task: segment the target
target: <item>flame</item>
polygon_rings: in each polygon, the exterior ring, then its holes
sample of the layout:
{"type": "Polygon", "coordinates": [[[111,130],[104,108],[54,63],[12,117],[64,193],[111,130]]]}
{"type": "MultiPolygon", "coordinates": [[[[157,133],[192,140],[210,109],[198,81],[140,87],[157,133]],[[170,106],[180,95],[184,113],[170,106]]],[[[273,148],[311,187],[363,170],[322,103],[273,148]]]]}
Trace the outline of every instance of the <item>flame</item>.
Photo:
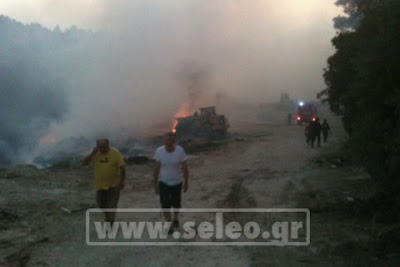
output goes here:
{"type": "Polygon", "coordinates": [[[173,133],[176,133],[176,127],[178,124],[178,120],[175,118],[184,117],[191,115],[191,113],[187,106],[185,105],[184,105],[179,108],[179,110],[175,113],[174,118],[174,122],[172,127],[171,130],[173,133]]]}
{"type": "Polygon", "coordinates": [[[172,128],[172,132],[175,133],[176,133],[176,127],[178,123],[178,122],[175,118],[174,123],[172,128]]]}
{"type": "Polygon", "coordinates": [[[40,143],[45,144],[52,144],[56,142],[57,140],[57,138],[55,134],[53,133],[49,133],[48,135],[44,136],[40,139],[40,143]]]}

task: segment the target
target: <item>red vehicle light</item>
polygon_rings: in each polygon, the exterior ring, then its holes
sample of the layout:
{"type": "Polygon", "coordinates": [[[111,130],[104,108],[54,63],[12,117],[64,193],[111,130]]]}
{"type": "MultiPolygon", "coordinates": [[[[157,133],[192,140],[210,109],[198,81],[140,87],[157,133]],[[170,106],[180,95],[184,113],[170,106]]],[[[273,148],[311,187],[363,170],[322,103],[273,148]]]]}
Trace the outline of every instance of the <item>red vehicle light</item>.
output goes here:
{"type": "Polygon", "coordinates": [[[297,116],[297,120],[300,120],[302,118],[299,116],[297,116]]]}

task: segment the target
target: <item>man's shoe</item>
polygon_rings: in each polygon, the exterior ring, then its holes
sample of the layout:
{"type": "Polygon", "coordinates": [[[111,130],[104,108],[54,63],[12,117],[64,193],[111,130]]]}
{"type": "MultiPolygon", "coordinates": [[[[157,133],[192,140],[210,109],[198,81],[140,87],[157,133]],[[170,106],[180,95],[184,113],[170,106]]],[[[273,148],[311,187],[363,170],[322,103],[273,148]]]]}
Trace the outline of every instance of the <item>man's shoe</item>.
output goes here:
{"type": "Polygon", "coordinates": [[[172,224],[174,228],[179,228],[180,225],[178,220],[173,220],[173,224],[172,224]]]}

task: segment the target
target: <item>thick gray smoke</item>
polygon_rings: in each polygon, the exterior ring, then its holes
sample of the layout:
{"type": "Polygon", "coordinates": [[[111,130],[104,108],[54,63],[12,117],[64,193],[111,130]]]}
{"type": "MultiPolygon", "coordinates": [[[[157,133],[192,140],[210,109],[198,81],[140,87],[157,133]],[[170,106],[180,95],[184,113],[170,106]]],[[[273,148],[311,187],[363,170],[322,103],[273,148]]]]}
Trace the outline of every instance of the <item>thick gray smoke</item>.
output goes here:
{"type": "Polygon", "coordinates": [[[0,121],[0,166],[10,164],[19,160],[21,155],[31,153],[52,122],[60,122],[68,110],[67,89],[68,83],[52,74],[52,67],[46,59],[51,50],[50,46],[40,42],[43,35],[49,33],[37,25],[27,28],[22,25],[12,21],[5,17],[0,16],[0,121]],[[30,34],[29,31],[36,32],[36,34],[30,34]]]}
{"type": "Polygon", "coordinates": [[[210,72],[206,67],[197,65],[195,62],[186,62],[183,66],[181,71],[177,73],[177,78],[179,83],[183,89],[183,91],[186,95],[187,99],[186,107],[188,111],[192,111],[197,108],[198,108],[198,104],[202,102],[202,98],[206,93],[212,89],[211,76],[210,72]]]}
{"type": "MultiPolygon", "coordinates": [[[[320,12],[327,10],[321,0],[310,0],[309,6],[317,7],[315,13],[301,1],[243,1],[158,1],[138,0],[132,1],[116,0],[112,1],[96,1],[102,3],[96,26],[96,33],[83,32],[76,29],[45,31],[35,39],[25,39],[37,30],[32,26],[26,34],[22,30],[14,31],[2,26],[0,39],[8,29],[9,38],[26,46],[14,53],[9,52],[9,47],[1,46],[0,56],[9,55],[8,63],[23,65],[32,70],[30,76],[19,71],[18,82],[24,84],[17,98],[9,94],[9,85],[1,88],[2,99],[21,109],[19,113],[6,104],[2,109],[1,157],[13,162],[27,161],[43,153],[43,148],[50,143],[74,137],[78,140],[82,136],[91,141],[100,136],[108,136],[112,140],[127,139],[138,136],[157,134],[171,128],[176,112],[185,104],[195,109],[203,105],[223,104],[224,101],[255,103],[277,101],[282,92],[288,92],[292,98],[313,99],[323,86],[322,72],[326,59],[332,52],[330,40],[334,34],[332,23],[333,14],[320,12]],[[35,59],[27,62],[24,54],[34,55],[35,59]],[[20,58],[13,61],[14,54],[21,54],[20,58]],[[32,88],[41,88],[41,95],[32,88]]],[[[60,0],[55,1],[49,16],[56,13],[58,3],[68,3],[60,0]]]]}

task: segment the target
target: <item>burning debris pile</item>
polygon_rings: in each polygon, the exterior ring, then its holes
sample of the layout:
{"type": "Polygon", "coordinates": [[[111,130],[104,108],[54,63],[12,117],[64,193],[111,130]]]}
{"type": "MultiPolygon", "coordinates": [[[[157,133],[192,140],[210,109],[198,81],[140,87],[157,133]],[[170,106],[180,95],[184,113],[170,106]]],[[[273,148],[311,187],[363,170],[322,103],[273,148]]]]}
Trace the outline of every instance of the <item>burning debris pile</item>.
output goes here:
{"type": "MultiPolygon", "coordinates": [[[[82,137],[70,137],[57,142],[56,141],[48,143],[42,150],[36,158],[34,158],[33,164],[42,168],[47,168],[51,167],[60,168],[75,168],[81,166],[82,159],[92,150],[95,145],[95,140],[89,140],[88,138],[80,136],[82,137]]],[[[158,144],[162,143],[162,139],[159,137],[150,137],[141,139],[135,138],[111,138],[111,145],[117,148],[121,152],[128,163],[137,164],[142,164],[147,163],[150,159],[145,155],[151,155],[158,144]]]]}
{"type": "Polygon", "coordinates": [[[35,158],[33,162],[36,166],[45,167],[50,167],[56,165],[63,164],[68,165],[80,165],[81,158],[91,150],[93,146],[91,142],[87,138],[80,136],[82,137],[72,137],[64,139],[58,142],[55,141],[48,143],[46,147],[44,147],[40,154],[35,158]]]}
{"type": "Polygon", "coordinates": [[[229,124],[225,116],[217,114],[214,106],[210,107],[205,107],[201,108],[192,115],[184,117],[176,117],[176,125],[174,129],[178,138],[182,140],[185,139],[197,138],[218,139],[222,139],[226,137],[229,124]]]}

